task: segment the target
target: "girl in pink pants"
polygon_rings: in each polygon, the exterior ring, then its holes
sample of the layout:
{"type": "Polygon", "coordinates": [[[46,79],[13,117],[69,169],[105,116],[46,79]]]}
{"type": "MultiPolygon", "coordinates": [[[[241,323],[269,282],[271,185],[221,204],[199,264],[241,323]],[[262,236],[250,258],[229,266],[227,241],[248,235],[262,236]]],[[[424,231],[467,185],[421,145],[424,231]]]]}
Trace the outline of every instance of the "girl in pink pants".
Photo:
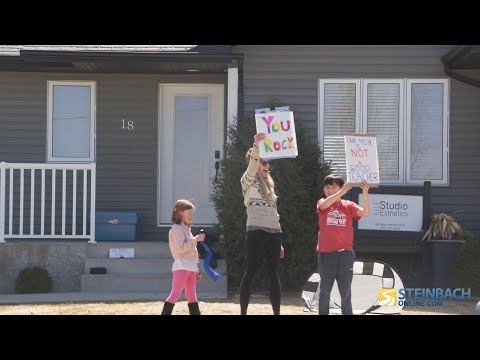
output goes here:
{"type": "Polygon", "coordinates": [[[196,292],[196,282],[199,277],[199,270],[198,265],[199,259],[196,246],[198,241],[204,241],[205,234],[192,235],[190,228],[195,207],[192,203],[186,200],[177,200],[172,210],[172,221],[173,225],[169,233],[169,245],[174,262],[172,266],[173,277],[171,293],[164,303],[164,307],[162,311],[162,315],[171,315],[173,309],[176,302],[180,297],[184,288],[187,299],[190,315],[200,315],[196,292]]]}

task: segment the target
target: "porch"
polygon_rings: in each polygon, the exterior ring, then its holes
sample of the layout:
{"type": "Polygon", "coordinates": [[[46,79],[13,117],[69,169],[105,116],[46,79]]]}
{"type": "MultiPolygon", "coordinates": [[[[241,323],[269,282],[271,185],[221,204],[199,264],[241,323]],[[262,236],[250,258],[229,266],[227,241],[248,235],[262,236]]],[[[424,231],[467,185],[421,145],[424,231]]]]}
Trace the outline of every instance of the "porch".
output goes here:
{"type": "MultiPolygon", "coordinates": [[[[114,299],[167,298],[171,286],[171,269],[172,261],[168,243],[156,241],[128,242],[123,241],[95,242],[95,222],[88,219],[95,219],[96,173],[96,164],[45,164],[9,163],[1,162],[0,170],[0,294],[13,294],[16,277],[21,269],[30,266],[40,266],[46,268],[53,279],[53,293],[78,293],[75,297],[89,299],[93,297],[114,299]],[[108,255],[111,248],[128,248],[134,250],[134,259],[113,259],[108,255]],[[106,268],[106,274],[90,274],[90,268],[101,267],[106,268]]],[[[223,276],[215,283],[205,272],[203,279],[198,285],[198,295],[207,298],[225,298],[227,294],[226,260],[219,260],[217,271],[223,276]]]]}

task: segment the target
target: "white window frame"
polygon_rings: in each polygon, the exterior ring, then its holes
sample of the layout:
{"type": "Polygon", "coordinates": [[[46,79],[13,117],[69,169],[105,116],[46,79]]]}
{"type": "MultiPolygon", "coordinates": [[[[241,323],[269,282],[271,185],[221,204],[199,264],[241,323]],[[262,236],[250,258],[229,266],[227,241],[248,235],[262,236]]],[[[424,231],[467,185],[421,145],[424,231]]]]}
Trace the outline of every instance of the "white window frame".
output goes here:
{"type": "Polygon", "coordinates": [[[368,84],[376,84],[380,83],[391,84],[399,84],[400,88],[399,99],[399,154],[398,160],[399,172],[399,176],[398,180],[384,179],[383,180],[380,173],[380,178],[381,184],[389,185],[390,184],[404,184],[405,174],[405,161],[404,157],[405,151],[405,123],[404,114],[405,104],[404,99],[405,83],[405,79],[362,79],[362,120],[361,118],[362,126],[362,133],[368,133],[368,125],[367,121],[368,117],[368,105],[367,107],[368,98],[367,94],[368,84]]]}
{"type": "Polygon", "coordinates": [[[95,140],[96,126],[95,128],[96,120],[96,82],[92,81],[50,81],[49,79],[48,84],[47,109],[47,163],[86,163],[95,161],[95,140]],[[90,147],[90,156],[87,158],[79,158],[57,157],[53,157],[53,87],[58,85],[63,86],[89,86],[91,89],[91,112],[90,116],[91,120],[90,147]]]}
{"type": "Polygon", "coordinates": [[[318,79],[318,117],[319,121],[318,132],[318,142],[322,153],[324,143],[323,139],[324,133],[324,84],[333,83],[356,83],[356,121],[355,128],[358,133],[368,133],[367,120],[367,87],[369,83],[396,83],[400,84],[399,135],[399,180],[382,180],[380,173],[381,185],[401,185],[406,186],[423,184],[425,180],[431,181],[432,185],[443,186],[449,186],[449,125],[450,92],[449,79],[440,79],[442,78],[428,79],[386,78],[380,79],[351,78],[347,79],[318,79]],[[411,85],[417,83],[425,83],[436,84],[440,83],[444,85],[443,102],[443,144],[443,168],[441,180],[428,179],[422,180],[413,180],[410,173],[411,141],[410,137],[411,117],[411,85]]]}
{"type": "Polygon", "coordinates": [[[449,100],[449,79],[407,79],[406,84],[407,82],[406,91],[407,92],[406,99],[406,140],[407,148],[405,169],[406,167],[406,180],[407,184],[423,184],[425,180],[415,180],[411,178],[410,159],[411,161],[411,138],[410,134],[411,130],[411,92],[412,84],[443,84],[444,88],[443,95],[443,116],[442,129],[443,133],[442,140],[444,145],[442,148],[443,156],[442,171],[442,180],[428,180],[433,185],[449,185],[448,171],[449,159],[449,100]]]}

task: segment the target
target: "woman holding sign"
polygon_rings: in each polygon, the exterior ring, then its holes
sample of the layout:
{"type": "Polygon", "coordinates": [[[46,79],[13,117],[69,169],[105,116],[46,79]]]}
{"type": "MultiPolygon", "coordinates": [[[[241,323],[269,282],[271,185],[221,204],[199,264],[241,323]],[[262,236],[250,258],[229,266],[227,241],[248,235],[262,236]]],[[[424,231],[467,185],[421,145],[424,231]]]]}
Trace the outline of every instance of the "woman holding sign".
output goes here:
{"type": "Polygon", "coordinates": [[[270,283],[270,298],[274,315],[280,315],[281,293],[279,275],[279,260],[285,255],[281,244],[282,238],[282,233],[277,210],[277,197],[274,190],[274,182],[270,175],[271,162],[266,159],[260,159],[259,150],[259,144],[265,137],[265,133],[259,133],[254,136],[254,146],[247,151],[246,158],[248,165],[247,169],[241,178],[241,183],[247,214],[246,227],[247,231],[246,242],[246,269],[240,287],[240,298],[241,314],[246,315],[251,293],[251,286],[264,254],[266,254],[270,283]]]}

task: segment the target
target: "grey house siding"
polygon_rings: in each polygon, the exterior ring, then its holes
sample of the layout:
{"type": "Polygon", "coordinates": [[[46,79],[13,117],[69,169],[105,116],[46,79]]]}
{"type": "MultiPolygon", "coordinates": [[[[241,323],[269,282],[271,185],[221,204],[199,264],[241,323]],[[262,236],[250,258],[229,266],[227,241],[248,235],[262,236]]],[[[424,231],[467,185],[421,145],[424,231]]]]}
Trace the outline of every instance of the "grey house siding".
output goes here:
{"type": "Polygon", "coordinates": [[[480,144],[478,140],[480,132],[480,89],[456,80],[451,80],[450,142],[449,181],[451,186],[445,187],[432,187],[433,211],[457,211],[456,216],[462,220],[468,229],[480,235],[480,189],[478,185],[480,174],[480,144]]]}
{"type": "Polygon", "coordinates": [[[445,77],[440,57],[449,50],[449,46],[418,47],[406,46],[363,46],[273,45],[241,45],[233,47],[233,52],[244,53],[243,70],[243,91],[244,113],[252,114],[255,108],[261,106],[274,97],[279,97],[281,101],[290,105],[295,110],[295,118],[302,122],[304,126],[310,129],[312,136],[317,137],[317,114],[318,78],[352,78],[367,77],[371,78],[410,77],[445,77]]]}
{"type": "MultiPolygon", "coordinates": [[[[243,70],[243,111],[246,116],[253,114],[255,108],[262,106],[274,97],[291,106],[295,113],[295,117],[309,132],[312,139],[317,139],[318,121],[318,78],[445,78],[441,58],[452,46],[331,46],[309,45],[239,45],[233,47],[233,53],[244,53],[243,70]]],[[[450,125],[449,186],[443,187],[436,186],[432,188],[433,211],[447,211],[462,210],[457,215],[472,232],[480,233],[480,191],[475,184],[480,175],[480,143],[476,140],[480,130],[480,89],[455,80],[451,80],[450,125]]]]}
{"type": "Polygon", "coordinates": [[[142,212],[140,240],[166,240],[168,228],[157,228],[157,169],[158,147],[158,83],[227,83],[227,75],[181,75],[89,74],[30,73],[24,72],[0,72],[0,161],[11,162],[46,163],[47,91],[47,80],[75,80],[96,81],[97,87],[96,149],[97,179],[96,209],[137,210],[142,212]],[[135,129],[131,131],[121,129],[121,119],[134,122],[135,129]]]}

